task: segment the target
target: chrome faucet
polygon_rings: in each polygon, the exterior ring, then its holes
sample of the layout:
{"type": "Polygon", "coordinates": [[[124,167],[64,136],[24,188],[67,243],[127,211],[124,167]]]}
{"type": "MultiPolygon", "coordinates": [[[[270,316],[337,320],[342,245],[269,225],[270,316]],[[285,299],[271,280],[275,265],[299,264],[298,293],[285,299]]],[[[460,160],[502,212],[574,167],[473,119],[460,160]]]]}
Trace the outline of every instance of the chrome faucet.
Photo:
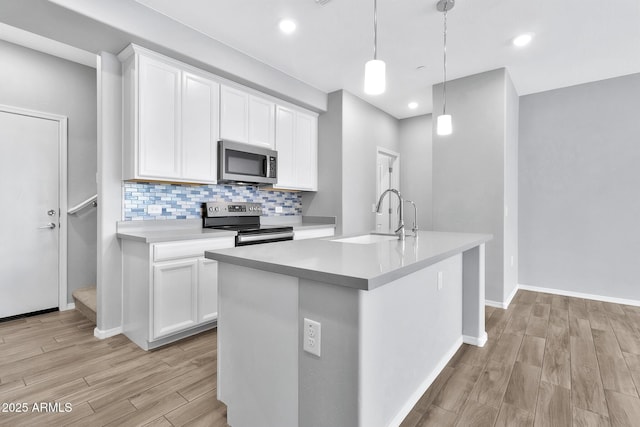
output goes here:
{"type": "Polygon", "coordinates": [[[386,194],[390,192],[396,194],[399,200],[399,208],[398,206],[399,214],[399,219],[398,228],[394,231],[398,236],[399,240],[404,241],[405,239],[405,228],[403,214],[404,210],[403,209],[404,200],[399,191],[395,189],[386,189],[381,195],[377,203],[376,210],[377,214],[381,213],[382,202],[386,194]]]}
{"type": "Polygon", "coordinates": [[[410,203],[413,207],[414,211],[414,220],[413,224],[412,231],[417,238],[418,229],[417,222],[417,209],[416,205],[413,201],[409,200],[405,200],[406,203],[410,203]]]}

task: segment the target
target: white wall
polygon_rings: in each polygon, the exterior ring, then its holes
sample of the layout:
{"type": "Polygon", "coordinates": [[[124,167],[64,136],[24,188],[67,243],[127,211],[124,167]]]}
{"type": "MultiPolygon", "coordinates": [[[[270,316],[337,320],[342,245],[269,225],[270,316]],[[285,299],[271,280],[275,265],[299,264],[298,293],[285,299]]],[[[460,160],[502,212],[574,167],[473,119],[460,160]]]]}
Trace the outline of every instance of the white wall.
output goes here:
{"type": "Polygon", "coordinates": [[[122,263],[121,244],[116,235],[116,224],[121,218],[122,187],[121,183],[122,169],[122,86],[121,65],[116,56],[103,52],[100,57],[98,72],[98,192],[99,196],[98,213],[98,230],[97,283],[97,322],[96,335],[104,337],[121,332],[122,322],[122,263]]]}
{"type": "Polygon", "coordinates": [[[519,205],[520,261],[519,283],[526,285],[639,301],[640,253],[640,119],[640,73],[627,76],[520,97],[519,205]]]}
{"type": "MultiPolygon", "coordinates": [[[[411,118],[400,120],[399,136],[401,161],[400,180],[400,186],[404,197],[415,202],[418,210],[418,227],[422,230],[431,230],[433,225],[432,202],[432,170],[433,166],[432,155],[432,115],[428,114],[411,118]]],[[[405,221],[407,228],[411,226],[413,219],[413,209],[406,204],[405,221]]]]}
{"type": "Polygon", "coordinates": [[[327,94],[249,56],[134,1],[124,0],[115,1],[91,0],[34,0],[6,2],[11,6],[2,7],[2,22],[90,52],[107,52],[115,54],[132,42],[235,81],[311,109],[323,112],[326,108],[327,94]]]}
{"type": "MultiPolygon", "coordinates": [[[[2,62],[0,69],[0,103],[67,116],[68,120],[68,206],[71,207],[96,194],[96,84],[95,69],[6,42],[0,40],[0,55],[2,62]]],[[[90,209],[75,215],[69,215],[67,228],[68,248],[68,269],[67,301],[72,303],[71,293],[78,288],[95,285],[96,277],[96,209],[90,209]]]]}

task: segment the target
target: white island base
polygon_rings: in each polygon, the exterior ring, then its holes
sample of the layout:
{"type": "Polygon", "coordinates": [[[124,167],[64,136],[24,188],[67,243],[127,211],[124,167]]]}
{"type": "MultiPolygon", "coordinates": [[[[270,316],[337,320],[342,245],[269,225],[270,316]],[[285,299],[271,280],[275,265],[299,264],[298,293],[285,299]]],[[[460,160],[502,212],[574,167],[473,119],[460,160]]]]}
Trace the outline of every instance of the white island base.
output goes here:
{"type": "Polygon", "coordinates": [[[219,262],[218,379],[218,398],[228,406],[228,424],[232,427],[336,427],[357,427],[398,426],[463,342],[483,346],[487,338],[484,327],[484,242],[436,262],[369,290],[304,278],[315,275],[308,270],[294,276],[294,269],[281,266],[287,274],[277,273],[278,269],[255,264],[250,267],[228,263],[218,256],[219,262]],[[303,350],[304,318],[319,322],[321,326],[321,356],[315,356],[303,350]]]}

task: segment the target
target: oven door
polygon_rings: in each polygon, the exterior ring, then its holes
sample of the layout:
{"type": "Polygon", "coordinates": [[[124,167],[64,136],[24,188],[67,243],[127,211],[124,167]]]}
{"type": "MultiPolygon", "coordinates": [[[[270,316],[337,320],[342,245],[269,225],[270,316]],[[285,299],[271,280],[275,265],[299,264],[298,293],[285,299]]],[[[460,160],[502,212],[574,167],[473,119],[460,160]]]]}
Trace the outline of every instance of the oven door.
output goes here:
{"type": "Polygon", "coordinates": [[[277,181],[277,153],[276,151],[250,145],[229,141],[219,141],[218,154],[219,161],[218,174],[218,182],[223,183],[275,184],[277,181]]]}
{"type": "Polygon", "coordinates": [[[268,230],[244,231],[238,232],[236,239],[236,246],[243,246],[291,240],[293,240],[293,236],[294,234],[292,229],[282,228],[284,229],[272,229],[268,230]]]}

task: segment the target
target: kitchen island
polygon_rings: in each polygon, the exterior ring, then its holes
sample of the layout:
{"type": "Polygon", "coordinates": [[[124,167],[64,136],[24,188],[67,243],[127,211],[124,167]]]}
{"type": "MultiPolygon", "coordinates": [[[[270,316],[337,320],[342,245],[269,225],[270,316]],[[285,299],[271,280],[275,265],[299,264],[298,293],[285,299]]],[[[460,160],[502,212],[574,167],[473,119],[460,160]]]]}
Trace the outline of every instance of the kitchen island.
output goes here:
{"type": "Polygon", "coordinates": [[[207,251],[204,257],[219,261],[218,322],[218,398],[228,406],[228,422],[231,427],[259,426],[364,426],[369,427],[398,425],[464,341],[482,347],[487,338],[484,326],[484,245],[491,235],[420,231],[418,237],[409,237],[403,242],[392,236],[371,235],[286,242],[207,251]],[[318,322],[321,328],[305,329],[305,319],[318,322]],[[303,350],[303,343],[320,355],[303,350]]]}

